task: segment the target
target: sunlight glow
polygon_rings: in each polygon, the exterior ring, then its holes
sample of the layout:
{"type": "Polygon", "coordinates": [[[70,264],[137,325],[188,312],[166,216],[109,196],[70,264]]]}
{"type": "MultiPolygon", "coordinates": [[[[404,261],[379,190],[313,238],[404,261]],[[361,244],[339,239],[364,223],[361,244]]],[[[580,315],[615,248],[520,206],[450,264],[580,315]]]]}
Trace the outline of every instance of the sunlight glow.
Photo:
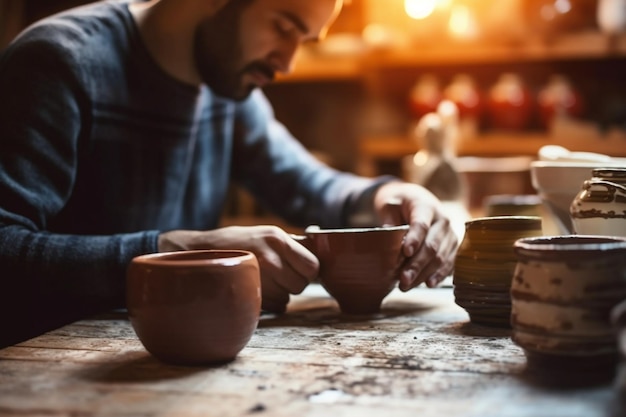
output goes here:
{"type": "Polygon", "coordinates": [[[406,12],[408,16],[414,19],[424,19],[431,15],[434,11],[437,6],[437,0],[404,0],[404,7],[406,12]]]}
{"type": "Polygon", "coordinates": [[[476,21],[471,11],[467,6],[457,5],[453,7],[448,25],[448,29],[451,35],[458,38],[475,38],[478,34],[478,30],[476,21]]]}

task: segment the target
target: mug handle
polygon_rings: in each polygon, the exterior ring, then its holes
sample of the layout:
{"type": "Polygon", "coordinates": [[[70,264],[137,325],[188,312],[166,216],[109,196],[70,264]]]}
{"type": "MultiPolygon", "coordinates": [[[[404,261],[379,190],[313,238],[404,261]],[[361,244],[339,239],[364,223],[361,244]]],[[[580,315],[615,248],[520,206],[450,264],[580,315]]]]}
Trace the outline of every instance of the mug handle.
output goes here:
{"type": "Polygon", "coordinates": [[[620,193],[626,194],[626,186],[624,186],[620,184],[609,181],[603,180],[591,179],[585,181],[585,185],[587,189],[588,189],[595,185],[601,186],[605,187],[609,192],[611,188],[617,189],[620,193]]]}

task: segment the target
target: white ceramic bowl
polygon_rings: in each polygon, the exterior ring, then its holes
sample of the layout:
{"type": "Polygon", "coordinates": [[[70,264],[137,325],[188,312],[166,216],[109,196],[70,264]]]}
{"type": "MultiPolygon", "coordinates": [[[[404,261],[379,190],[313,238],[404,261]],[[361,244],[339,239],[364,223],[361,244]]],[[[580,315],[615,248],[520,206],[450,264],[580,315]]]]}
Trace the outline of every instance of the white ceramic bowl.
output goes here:
{"type": "Polygon", "coordinates": [[[591,178],[592,169],[606,167],[626,167],[626,158],[613,158],[609,161],[605,162],[548,161],[533,161],[530,166],[531,180],[533,186],[537,192],[556,226],[561,234],[570,234],[574,233],[570,217],[570,205],[580,190],[584,181],[591,178]]]}

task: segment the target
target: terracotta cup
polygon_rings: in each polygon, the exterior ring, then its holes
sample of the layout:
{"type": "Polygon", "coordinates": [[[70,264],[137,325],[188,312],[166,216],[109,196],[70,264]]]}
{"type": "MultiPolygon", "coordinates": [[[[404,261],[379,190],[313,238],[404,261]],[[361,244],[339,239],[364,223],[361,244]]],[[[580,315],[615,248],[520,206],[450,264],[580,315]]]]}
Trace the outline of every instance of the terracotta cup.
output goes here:
{"type": "Polygon", "coordinates": [[[348,314],[371,314],[379,312],[383,299],[392,291],[399,281],[399,276],[404,259],[401,249],[405,234],[410,229],[408,225],[367,228],[323,229],[313,226],[306,229],[305,236],[293,236],[315,254],[320,262],[319,282],[338,303],[342,312],[348,314]]]}
{"type": "Polygon", "coordinates": [[[465,222],[465,234],[457,252],[453,277],[455,302],[469,313],[471,322],[482,325],[502,327],[510,327],[511,302],[510,293],[511,283],[517,260],[513,247],[514,242],[519,238],[542,235],[542,219],[537,216],[496,216],[478,218],[465,222]]]}
{"type": "Polygon", "coordinates": [[[611,378],[615,372],[618,357],[616,335],[610,319],[612,309],[626,297],[626,238],[592,235],[562,235],[520,239],[515,244],[515,250],[518,260],[511,289],[512,303],[512,340],[525,351],[529,368],[539,372],[570,377],[580,377],[588,381],[611,378]]]}
{"type": "Polygon", "coordinates": [[[260,272],[256,257],[251,252],[235,250],[196,250],[142,255],[133,259],[127,270],[127,305],[130,321],[138,337],[148,351],[159,360],[167,363],[185,365],[198,365],[227,362],[233,360],[249,341],[258,324],[261,302],[260,272]]]}

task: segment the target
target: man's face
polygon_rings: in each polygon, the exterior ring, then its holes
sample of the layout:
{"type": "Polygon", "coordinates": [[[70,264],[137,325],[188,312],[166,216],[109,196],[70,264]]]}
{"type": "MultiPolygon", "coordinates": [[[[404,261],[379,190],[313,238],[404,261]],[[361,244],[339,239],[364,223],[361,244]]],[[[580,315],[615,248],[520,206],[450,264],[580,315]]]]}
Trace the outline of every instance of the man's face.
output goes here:
{"type": "Polygon", "coordinates": [[[203,81],[216,93],[222,96],[238,100],[245,99],[254,88],[263,86],[272,81],[276,72],[287,73],[291,71],[295,52],[302,43],[320,39],[334,19],[341,6],[341,0],[231,0],[215,14],[203,20],[195,32],[194,55],[197,69],[203,81]]]}

